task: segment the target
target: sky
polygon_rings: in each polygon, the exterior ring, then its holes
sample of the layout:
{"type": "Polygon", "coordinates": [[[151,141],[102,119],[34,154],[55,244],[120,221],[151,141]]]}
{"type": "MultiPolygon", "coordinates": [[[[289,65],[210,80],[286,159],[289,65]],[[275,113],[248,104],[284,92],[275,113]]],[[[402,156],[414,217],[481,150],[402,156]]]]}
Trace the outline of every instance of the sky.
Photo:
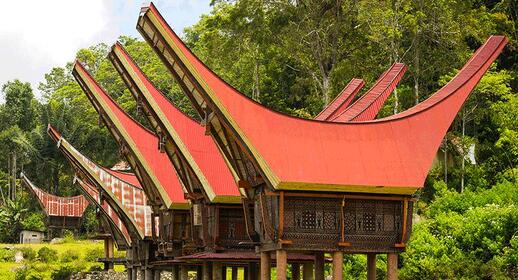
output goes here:
{"type": "MultiPolygon", "coordinates": [[[[40,95],[36,86],[53,67],[62,67],[68,62],[74,60],[76,53],[79,49],[103,42],[112,45],[120,35],[127,35],[143,39],[135,29],[140,7],[147,2],[130,0],[51,0],[47,1],[37,0],[0,0],[2,11],[0,18],[0,86],[10,80],[15,79],[31,83],[36,95],[40,95]]],[[[153,2],[174,30],[181,33],[184,28],[197,22],[200,16],[210,12],[209,0],[159,0],[153,2]]]]}

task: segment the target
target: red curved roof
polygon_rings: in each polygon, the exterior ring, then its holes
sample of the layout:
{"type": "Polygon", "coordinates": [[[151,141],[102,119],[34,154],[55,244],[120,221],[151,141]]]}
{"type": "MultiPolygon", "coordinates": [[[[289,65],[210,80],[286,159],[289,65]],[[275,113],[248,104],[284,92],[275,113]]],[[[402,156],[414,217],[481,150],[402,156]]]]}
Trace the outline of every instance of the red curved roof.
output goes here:
{"type": "Polygon", "coordinates": [[[401,63],[395,63],[385,72],[380,76],[371,89],[364,94],[345,110],[331,118],[334,122],[362,121],[373,120],[376,116],[388,97],[393,91],[403,76],[407,69],[405,65],[401,63]]]}
{"type": "MultiPolygon", "coordinates": [[[[115,227],[119,233],[112,232],[112,236],[116,239],[115,235],[120,234],[123,238],[126,246],[131,244],[131,239],[129,234],[124,224],[118,215],[109,204],[105,200],[101,203],[98,190],[91,185],[77,178],[77,184],[82,191],[89,202],[96,206],[97,208],[101,209],[101,213],[103,213],[111,225],[111,227],[115,227]]],[[[109,229],[112,231],[114,230],[111,228],[109,229]]],[[[118,244],[119,247],[122,244],[118,244]]]]}
{"type": "Polygon", "coordinates": [[[344,87],[340,94],[336,96],[334,100],[327,105],[314,119],[323,121],[332,120],[336,116],[342,113],[347,108],[354,98],[365,84],[365,82],[361,79],[354,78],[344,87]]]}
{"type": "MultiPolygon", "coordinates": [[[[104,191],[108,195],[112,196],[111,207],[118,209],[120,213],[131,226],[138,228],[136,231],[141,238],[152,235],[151,208],[147,203],[147,198],[143,190],[140,186],[135,186],[117,176],[118,172],[109,172],[113,170],[100,166],[81,153],[65,140],[56,129],[49,125],[48,132],[52,139],[59,143],[59,148],[75,168],[88,179],[93,184],[104,191]]],[[[126,178],[136,176],[125,173],[126,178]]],[[[130,180],[136,181],[134,178],[130,180]]]]}
{"type": "Polygon", "coordinates": [[[36,197],[44,210],[47,216],[68,217],[77,217],[79,218],[83,216],[84,212],[88,205],[88,201],[82,195],[70,197],[62,197],[50,194],[44,191],[37,187],[22,173],[21,176],[22,181],[27,187],[36,197]]]}
{"type": "Polygon", "coordinates": [[[216,118],[247,153],[248,157],[260,171],[264,181],[274,189],[369,192],[408,194],[414,193],[416,189],[422,187],[434,157],[443,137],[468,95],[504,47],[508,39],[502,36],[492,36],[448,85],[417,107],[385,119],[363,122],[333,123],[301,119],[273,111],[253,101],[227,84],[208,68],[193,54],[173,31],[152,4],[141,11],[141,18],[146,17],[150,19],[144,22],[153,26],[138,26],[143,29],[150,28],[157,30],[158,39],[162,47],[173,53],[172,59],[186,66],[197,84],[199,91],[191,100],[202,99],[213,111],[216,118]]]}
{"type": "Polygon", "coordinates": [[[183,189],[176,175],[172,164],[166,154],[162,153],[157,149],[158,139],[155,135],[133,119],[125,112],[119,106],[100,86],[80,63],[76,62],[74,65],[73,74],[94,106],[108,123],[107,125],[116,139],[122,139],[128,145],[124,148],[128,148],[135,156],[134,160],[139,161],[140,165],[132,164],[132,160],[128,159],[133,169],[141,172],[145,172],[152,183],[152,188],[160,194],[160,199],[165,206],[170,207],[176,205],[186,205],[183,189]]]}
{"type": "MultiPolygon", "coordinates": [[[[120,44],[116,44],[112,49],[112,53],[119,63],[117,69],[121,75],[127,74],[127,78],[130,79],[141,98],[150,106],[147,107],[160,117],[154,120],[162,123],[160,127],[164,127],[168,134],[170,139],[174,141],[175,145],[185,158],[203,186],[210,199],[218,201],[226,201],[225,197],[240,197],[237,185],[223,157],[213,140],[205,135],[205,128],[196,121],[185,114],[171,103],[170,100],[161,93],[134,62],[120,44]]],[[[184,185],[189,185],[189,182],[184,182],[184,185]]],[[[233,199],[240,203],[239,199],[233,199]]]]}

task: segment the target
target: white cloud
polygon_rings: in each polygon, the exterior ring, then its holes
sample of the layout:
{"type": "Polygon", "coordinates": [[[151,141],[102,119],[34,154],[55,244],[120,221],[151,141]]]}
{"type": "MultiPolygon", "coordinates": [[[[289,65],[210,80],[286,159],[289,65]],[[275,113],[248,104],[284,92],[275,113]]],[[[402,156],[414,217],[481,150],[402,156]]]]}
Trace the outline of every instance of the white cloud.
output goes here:
{"type": "Polygon", "coordinates": [[[43,77],[44,73],[48,72],[53,66],[61,66],[73,59],[76,52],[79,48],[87,46],[93,42],[98,41],[113,40],[117,37],[118,29],[109,26],[109,12],[106,8],[106,2],[101,0],[80,1],[60,0],[53,1],[2,1],[2,15],[0,19],[0,85],[8,80],[16,78],[31,82],[34,88],[43,77]]]}
{"type": "MultiPolygon", "coordinates": [[[[35,0],[17,0],[13,1],[1,1],[2,13],[0,17],[0,85],[12,79],[18,78],[23,81],[31,82],[36,93],[37,85],[52,68],[58,66],[64,66],[66,62],[73,60],[77,51],[81,48],[102,42],[112,44],[120,34],[132,35],[140,38],[135,30],[138,13],[142,2],[134,0],[56,0],[51,1],[35,0]]],[[[201,14],[209,11],[209,0],[175,0],[173,1],[157,1],[157,6],[178,32],[186,26],[195,23],[201,14]]]]}

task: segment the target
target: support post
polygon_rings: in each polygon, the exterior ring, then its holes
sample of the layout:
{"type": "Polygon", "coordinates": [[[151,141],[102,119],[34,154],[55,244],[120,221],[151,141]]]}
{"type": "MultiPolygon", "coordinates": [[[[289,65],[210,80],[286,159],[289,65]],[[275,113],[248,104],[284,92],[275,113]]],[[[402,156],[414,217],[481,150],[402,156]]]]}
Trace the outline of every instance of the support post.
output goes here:
{"type": "Polygon", "coordinates": [[[188,280],[188,272],[189,270],[187,265],[181,265],[180,268],[180,279],[183,280],[188,280]]]}
{"type": "Polygon", "coordinates": [[[271,278],[271,273],[270,269],[271,259],[270,252],[261,252],[261,261],[260,265],[261,275],[261,280],[270,280],[271,278]]]}
{"type": "Polygon", "coordinates": [[[144,280],[152,280],[154,279],[153,270],[148,267],[146,267],[142,270],[143,274],[144,280]]]}
{"type": "Polygon", "coordinates": [[[322,252],[316,252],[315,255],[315,270],[314,268],[315,274],[314,279],[317,280],[324,280],[324,253],[322,252]]]}
{"type": "Polygon", "coordinates": [[[284,250],[280,249],[276,251],[276,270],[277,280],[286,280],[287,278],[287,254],[286,250],[284,250]]]}
{"type": "MultiPolygon", "coordinates": [[[[114,246],[113,239],[110,237],[104,239],[104,244],[105,258],[108,260],[113,258],[114,254],[114,246]]],[[[112,270],[113,268],[113,262],[105,262],[104,265],[104,269],[105,271],[112,270]]]]}
{"type": "Polygon", "coordinates": [[[303,280],[312,280],[314,279],[313,272],[314,267],[313,263],[304,263],[303,266],[303,280]]]}
{"type": "Polygon", "coordinates": [[[333,267],[332,271],[333,275],[333,280],[342,280],[343,278],[343,252],[339,251],[335,251],[334,253],[333,251],[333,267]]]}
{"type": "Polygon", "coordinates": [[[133,280],[137,280],[138,278],[138,267],[133,266],[131,275],[131,279],[133,280]]]}
{"type": "Polygon", "coordinates": [[[201,266],[197,266],[196,269],[196,280],[203,280],[203,274],[204,268],[203,270],[203,265],[201,266]]]}
{"type": "Polygon", "coordinates": [[[157,269],[153,270],[153,279],[156,280],[160,280],[161,276],[161,271],[160,269],[157,269]]]}
{"type": "Polygon", "coordinates": [[[179,266],[177,265],[173,265],[172,268],[172,280],[180,280],[179,271],[179,266]]]}
{"type": "Polygon", "coordinates": [[[376,254],[374,253],[368,253],[367,256],[367,280],[376,280],[376,254]]]}
{"type": "Polygon", "coordinates": [[[292,280],[300,280],[300,264],[298,263],[292,263],[291,266],[292,276],[292,280]]]}
{"type": "Polygon", "coordinates": [[[127,279],[130,280],[132,280],[132,268],[128,267],[127,267],[126,271],[127,275],[127,279]]]}
{"type": "Polygon", "coordinates": [[[257,263],[253,262],[250,262],[248,265],[246,272],[246,276],[247,280],[257,280],[258,271],[257,267],[257,263]]]}
{"type": "Polygon", "coordinates": [[[397,270],[398,260],[398,254],[396,253],[388,253],[387,256],[387,279],[390,280],[397,280],[398,278],[397,270]]]}
{"type": "Polygon", "coordinates": [[[223,270],[222,264],[219,262],[213,262],[212,267],[212,274],[213,280],[223,280],[223,273],[222,268],[223,270]]]}
{"type": "Polygon", "coordinates": [[[203,262],[203,280],[210,280],[211,278],[210,271],[211,273],[210,263],[208,262],[203,262]]]}
{"type": "Polygon", "coordinates": [[[237,280],[238,276],[238,267],[234,266],[232,266],[231,269],[232,270],[231,273],[231,279],[233,280],[237,280]]]}

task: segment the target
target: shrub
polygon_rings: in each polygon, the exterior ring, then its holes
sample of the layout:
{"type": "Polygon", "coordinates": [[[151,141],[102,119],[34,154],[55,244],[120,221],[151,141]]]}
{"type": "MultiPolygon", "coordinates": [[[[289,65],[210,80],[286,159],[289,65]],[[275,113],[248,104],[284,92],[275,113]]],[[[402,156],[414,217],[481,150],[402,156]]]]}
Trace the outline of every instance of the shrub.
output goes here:
{"type": "Polygon", "coordinates": [[[56,250],[47,247],[43,247],[38,250],[38,257],[40,261],[45,262],[53,262],[57,260],[58,256],[58,254],[56,250]]]}
{"type": "Polygon", "coordinates": [[[80,256],[79,252],[69,249],[65,251],[64,251],[61,257],[62,262],[71,262],[80,258],[80,256]]]}
{"type": "Polygon", "coordinates": [[[66,280],[70,279],[71,275],[74,273],[79,272],[79,270],[73,266],[69,265],[65,265],[58,268],[58,269],[52,272],[51,277],[54,280],[66,280]]]}
{"type": "Polygon", "coordinates": [[[23,255],[23,258],[27,260],[34,260],[36,257],[36,253],[32,248],[28,247],[23,247],[19,248],[19,250],[23,255]]]}
{"type": "Polygon", "coordinates": [[[102,248],[98,248],[98,247],[96,248],[90,248],[86,250],[85,256],[85,260],[89,262],[96,262],[98,258],[103,258],[104,256],[104,251],[102,248]]]}
{"type": "Polygon", "coordinates": [[[40,272],[34,269],[30,266],[25,266],[15,271],[15,280],[42,280],[45,278],[42,272],[40,272]]]}
{"type": "Polygon", "coordinates": [[[68,230],[65,230],[63,234],[63,243],[71,243],[75,241],[75,239],[72,231],[68,230]]]}
{"type": "Polygon", "coordinates": [[[0,249],[0,261],[5,262],[10,262],[14,261],[15,251],[10,249],[0,249]]]}

